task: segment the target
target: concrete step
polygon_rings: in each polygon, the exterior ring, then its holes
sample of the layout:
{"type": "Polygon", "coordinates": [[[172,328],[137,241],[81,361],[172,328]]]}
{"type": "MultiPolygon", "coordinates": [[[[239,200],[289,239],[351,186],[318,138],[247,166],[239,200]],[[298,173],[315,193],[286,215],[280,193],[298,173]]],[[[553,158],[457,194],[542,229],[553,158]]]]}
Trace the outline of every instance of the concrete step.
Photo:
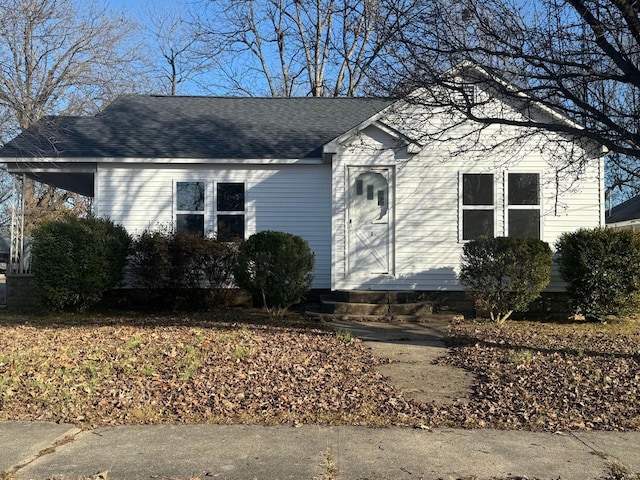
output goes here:
{"type": "Polygon", "coordinates": [[[390,315],[394,316],[403,315],[431,315],[434,311],[433,303],[429,302],[416,302],[414,303],[393,303],[389,304],[389,311],[390,315]]]}
{"type": "Polygon", "coordinates": [[[323,313],[335,314],[366,315],[389,315],[389,305],[385,304],[369,303],[351,303],[329,300],[323,300],[321,304],[323,313]]]}
{"type": "Polygon", "coordinates": [[[352,303],[387,304],[419,303],[425,301],[424,292],[408,291],[379,291],[357,290],[351,291],[338,291],[332,292],[331,296],[334,301],[352,303]]]}
{"type": "Polygon", "coordinates": [[[354,303],[338,302],[330,300],[323,300],[322,305],[322,313],[339,314],[366,315],[388,315],[392,316],[401,315],[428,315],[433,313],[433,306],[430,302],[395,304],[384,304],[354,303]]]}
{"type": "Polygon", "coordinates": [[[427,322],[437,318],[433,302],[425,301],[422,294],[417,292],[357,291],[339,291],[320,296],[320,303],[307,309],[307,313],[325,318],[329,320],[337,318],[348,320],[385,321],[427,322]]]}
{"type": "Polygon", "coordinates": [[[382,322],[401,322],[424,323],[438,323],[443,321],[443,319],[449,320],[453,315],[447,314],[411,315],[378,315],[356,314],[339,314],[322,312],[320,306],[312,307],[307,306],[304,313],[308,317],[318,320],[329,321],[334,321],[338,320],[347,321],[382,322]]]}

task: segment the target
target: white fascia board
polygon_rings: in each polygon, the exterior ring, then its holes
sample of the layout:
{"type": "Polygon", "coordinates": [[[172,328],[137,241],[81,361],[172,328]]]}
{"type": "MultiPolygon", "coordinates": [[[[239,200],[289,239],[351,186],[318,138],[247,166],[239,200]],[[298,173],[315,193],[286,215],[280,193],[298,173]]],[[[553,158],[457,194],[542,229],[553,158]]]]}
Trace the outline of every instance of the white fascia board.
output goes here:
{"type": "Polygon", "coordinates": [[[7,172],[12,173],[59,173],[63,172],[76,173],[95,173],[97,170],[96,163],[87,161],[77,162],[69,162],[58,159],[47,159],[19,158],[14,161],[8,162],[3,164],[7,172]]]}
{"type": "Polygon", "coordinates": [[[375,122],[383,116],[395,103],[393,103],[380,111],[346,132],[335,138],[323,146],[323,154],[333,154],[337,153],[338,148],[341,143],[352,137],[375,122]]]}
{"type": "Polygon", "coordinates": [[[70,158],[37,158],[13,158],[10,164],[19,164],[23,165],[36,163],[40,164],[47,163],[52,165],[82,163],[103,164],[169,164],[173,165],[184,164],[194,165],[199,164],[231,164],[242,165],[251,164],[261,165],[284,164],[294,164],[315,165],[323,163],[322,158],[302,158],[298,159],[276,158],[237,159],[225,158],[148,158],[134,157],[92,157],[70,158]]]}
{"type": "Polygon", "coordinates": [[[630,220],[612,223],[607,223],[606,226],[608,228],[619,228],[637,226],[635,225],[640,226],[640,219],[634,219],[630,220]]]}
{"type": "Polygon", "coordinates": [[[566,116],[545,105],[534,100],[528,95],[508,82],[502,79],[494,77],[483,67],[468,61],[465,61],[450,70],[450,74],[464,77],[464,70],[474,70],[480,73],[489,80],[504,87],[509,90],[518,97],[532,102],[537,108],[563,123],[573,128],[580,130],[584,130],[585,126],[578,123],[566,116]]]}
{"type": "Polygon", "coordinates": [[[333,154],[337,153],[339,145],[371,125],[394,138],[401,140],[406,146],[417,146],[419,150],[421,146],[399,131],[380,120],[387,112],[391,108],[396,106],[397,102],[395,102],[379,112],[355,127],[340,135],[323,146],[323,154],[333,154]]]}

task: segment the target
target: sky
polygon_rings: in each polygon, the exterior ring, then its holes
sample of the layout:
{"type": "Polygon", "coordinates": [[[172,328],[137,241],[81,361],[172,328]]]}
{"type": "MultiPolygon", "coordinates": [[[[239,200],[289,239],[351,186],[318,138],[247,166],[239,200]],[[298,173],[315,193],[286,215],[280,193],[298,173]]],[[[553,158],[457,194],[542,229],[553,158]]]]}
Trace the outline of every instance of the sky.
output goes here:
{"type": "MultiPolygon", "coordinates": [[[[95,0],[102,3],[105,7],[117,12],[123,11],[125,17],[136,22],[142,27],[147,27],[152,28],[152,24],[150,20],[150,15],[164,16],[168,15],[177,16],[187,5],[197,3],[204,0],[95,0]]],[[[205,95],[224,95],[226,92],[218,92],[214,90],[207,89],[193,81],[188,80],[179,85],[177,93],[181,95],[196,95],[200,94],[205,95]]],[[[140,31],[141,38],[146,34],[148,39],[149,32],[140,31]]],[[[158,57],[158,61],[164,66],[167,66],[162,58],[158,57]]],[[[81,7],[83,0],[78,0],[81,7]]],[[[157,45],[149,48],[158,48],[157,45]]],[[[206,80],[202,83],[207,84],[206,80]]]]}

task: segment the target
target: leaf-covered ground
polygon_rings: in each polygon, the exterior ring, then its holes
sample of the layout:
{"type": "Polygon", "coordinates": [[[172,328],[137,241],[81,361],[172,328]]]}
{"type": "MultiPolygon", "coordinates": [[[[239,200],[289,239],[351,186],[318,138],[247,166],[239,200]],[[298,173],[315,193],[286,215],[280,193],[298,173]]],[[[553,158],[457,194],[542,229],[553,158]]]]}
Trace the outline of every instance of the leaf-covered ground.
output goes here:
{"type": "Polygon", "coordinates": [[[502,328],[490,323],[464,321],[455,323],[451,329],[452,354],[441,361],[473,371],[479,378],[472,400],[463,415],[465,425],[489,426],[499,428],[550,431],[577,429],[640,430],[640,324],[631,320],[611,324],[576,322],[559,324],[532,322],[507,322],[502,328]]]}
{"type": "Polygon", "coordinates": [[[358,342],[294,316],[276,325],[258,311],[234,311],[196,316],[67,316],[39,318],[7,318],[0,321],[0,420],[22,419],[68,422],[87,428],[105,425],[152,423],[204,423],[402,425],[512,428],[551,431],[574,429],[640,429],[640,334],[637,322],[609,325],[508,322],[500,328],[488,323],[461,321],[451,325],[451,354],[439,361],[471,370],[479,380],[469,405],[439,407],[407,401],[374,367],[385,359],[376,359],[358,342]]]}
{"type": "Polygon", "coordinates": [[[392,388],[374,368],[378,361],[363,349],[359,342],[347,342],[329,330],[316,328],[311,324],[288,322],[278,325],[248,321],[242,313],[227,313],[223,321],[181,317],[118,318],[112,317],[88,318],[58,324],[54,318],[31,325],[20,322],[0,323],[0,419],[30,419],[70,422],[86,427],[105,425],[171,422],[256,423],[264,424],[299,423],[383,425],[393,423],[406,423],[419,409],[402,399],[401,393],[392,388]]]}

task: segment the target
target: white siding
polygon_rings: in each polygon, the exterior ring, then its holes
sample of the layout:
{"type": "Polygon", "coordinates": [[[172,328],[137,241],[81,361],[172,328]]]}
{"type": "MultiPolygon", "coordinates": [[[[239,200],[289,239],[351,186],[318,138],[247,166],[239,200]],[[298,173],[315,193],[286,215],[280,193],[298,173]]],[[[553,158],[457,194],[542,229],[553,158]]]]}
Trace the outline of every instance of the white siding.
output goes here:
{"type": "MultiPolygon", "coordinates": [[[[462,152],[452,143],[420,142],[425,145],[419,153],[410,155],[397,137],[371,126],[340,145],[330,164],[249,165],[145,164],[100,164],[96,177],[95,212],[124,225],[131,234],[138,234],[147,228],[171,225],[174,221],[173,190],[176,181],[207,181],[210,197],[216,182],[245,182],[246,218],[246,237],[257,231],[280,230],[300,235],[308,241],[316,256],[314,288],[341,289],[438,290],[461,290],[457,277],[463,245],[459,238],[460,220],[459,183],[462,173],[493,173],[495,180],[496,235],[505,235],[505,178],[507,172],[540,173],[542,193],[542,239],[552,245],[563,232],[602,225],[602,160],[596,158],[586,165],[557,178],[558,167],[577,146],[571,142],[559,143],[552,152],[545,148],[544,139],[530,137],[514,148],[486,150],[470,148],[462,152]],[[349,277],[348,266],[347,171],[350,166],[388,167],[391,171],[392,263],[390,274],[373,276],[367,279],[349,277]]],[[[507,127],[493,127],[483,131],[482,141],[497,143],[513,134],[507,127]]],[[[205,221],[209,229],[214,229],[213,211],[205,221]]],[[[555,278],[549,290],[557,290],[563,287],[555,278]]],[[[407,123],[397,122],[405,128],[407,123]]]]}
{"type": "MultiPolygon", "coordinates": [[[[315,254],[314,288],[330,288],[331,222],[331,173],[329,165],[307,165],[187,166],[126,164],[102,165],[98,169],[96,182],[97,190],[95,213],[100,216],[106,216],[121,224],[132,234],[139,234],[148,228],[155,228],[173,225],[173,190],[175,181],[207,181],[209,197],[213,192],[214,182],[245,182],[246,226],[246,237],[258,231],[271,230],[283,231],[299,235],[308,241],[315,254]]],[[[206,215],[207,230],[213,230],[213,218],[206,215]]],[[[212,203],[208,202],[207,208],[211,209],[212,203]]]]}
{"type": "MultiPolygon", "coordinates": [[[[493,173],[495,181],[496,235],[505,235],[505,180],[507,172],[539,173],[541,182],[542,214],[541,237],[552,246],[562,233],[601,225],[601,201],[602,161],[596,158],[578,172],[572,172],[573,180],[562,178],[556,184],[556,170],[553,166],[555,157],[541,152],[539,148],[522,148],[516,152],[481,151],[451,154],[452,148],[445,149],[443,144],[432,144],[413,156],[402,154],[397,148],[397,141],[390,137],[385,140],[381,134],[371,128],[343,146],[333,160],[333,213],[334,289],[453,290],[463,289],[457,280],[463,244],[459,239],[460,218],[459,191],[459,180],[461,173],[493,173]],[[345,233],[346,214],[345,173],[349,165],[364,165],[395,166],[395,274],[373,276],[365,281],[349,277],[347,270],[348,240],[345,233]]],[[[499,138],[504,131],[497,126],[493,132],[489,129],[484,133],[499,138]]],[[[555,275],[549,290],[558,290],[563,287],[555,275]]]]}

